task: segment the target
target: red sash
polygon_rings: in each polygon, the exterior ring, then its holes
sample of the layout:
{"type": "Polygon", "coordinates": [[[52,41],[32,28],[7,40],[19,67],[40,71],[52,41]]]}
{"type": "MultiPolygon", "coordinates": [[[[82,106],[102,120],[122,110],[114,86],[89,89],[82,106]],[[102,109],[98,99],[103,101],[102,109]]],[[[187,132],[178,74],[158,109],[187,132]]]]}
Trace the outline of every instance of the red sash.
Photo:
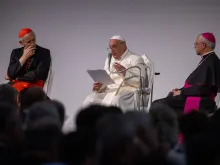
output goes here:
{"type": "Polygon", "coordinates": [[[19,92],[27,88],[35,86],[39,87],[43,89],[44,85],[44,81],[40,80],[39,80],[34,83],[27,82],[15,80],[11,81],[13,82],[13,85],[12,86],[19,92]]]}

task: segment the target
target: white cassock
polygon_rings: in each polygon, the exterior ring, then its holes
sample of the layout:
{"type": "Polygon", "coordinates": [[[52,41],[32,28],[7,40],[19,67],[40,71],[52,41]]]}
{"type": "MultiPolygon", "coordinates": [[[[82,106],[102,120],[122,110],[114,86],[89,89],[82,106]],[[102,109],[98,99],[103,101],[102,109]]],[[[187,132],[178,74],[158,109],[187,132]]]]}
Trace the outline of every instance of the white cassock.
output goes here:
{"type": "Polygon", "coordinates": [[[115,62],[116,62],[123,66],[127,68],[134,66],[138,66],[141,70],[141,76],[145,78],[146,78],[146,69],[144,65],[144,61],[142,57],[135,54],[127,49],[124,54],[123,54],[119,60],[113,58],[113,56],[110,61],[109,63],[109,58],[106,59],[104,68],[110,76],[115,83],[115,84],[108,85],[106,90],[104,91],[106,92],[98,93],[94,92],[88,96],[87,97],[83,103],[83,106],[87,106],[91,104],[99,104],[107,106],[115,106],[120,107],[123,111],[132,110],[136,107],[135,96],[135,92],[136,90],[140,85],[140,70],[137,68],[133,68],[126,71],[125,79],[130,78],[128,77],[133,77],[133,78],[126,80],[123,82],[124,77],[120,74],[115,73],[111,73],[109,72],[114,72],[116,71],[113,66],[115,62]],[[139,76],[139,77],[134,77],[135,76],[139,76]]]}

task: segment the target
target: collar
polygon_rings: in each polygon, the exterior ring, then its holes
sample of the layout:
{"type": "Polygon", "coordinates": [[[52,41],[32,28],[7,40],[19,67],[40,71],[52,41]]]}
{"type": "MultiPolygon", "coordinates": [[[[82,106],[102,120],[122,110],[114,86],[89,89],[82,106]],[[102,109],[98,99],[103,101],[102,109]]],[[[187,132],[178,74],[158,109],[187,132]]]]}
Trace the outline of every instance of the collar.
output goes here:
{"type": "Polygon", "coordinates": [[[202,57],[214,52],[215,51],[210,51],[206,53],[200,56],[202,56],[202,57]]]}
{"type": "Polygon", "coordinates": [[[215,52],[213,51],[211,51],[206,53],[202,55],[201,54],[201,58],[202,58],[199,64],[199,65],[208,57],[213,53],[215,52]]]}

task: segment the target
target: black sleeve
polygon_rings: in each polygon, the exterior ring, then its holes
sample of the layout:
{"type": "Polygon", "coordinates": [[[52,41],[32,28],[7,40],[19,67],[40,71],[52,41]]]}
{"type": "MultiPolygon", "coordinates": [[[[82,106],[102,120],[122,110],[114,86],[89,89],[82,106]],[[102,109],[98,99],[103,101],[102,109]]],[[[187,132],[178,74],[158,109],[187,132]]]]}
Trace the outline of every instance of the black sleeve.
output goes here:
{"type": "Polygon", "coordinates": [[[186,96],[201,96],[206,97],[204,96],[209,96],[211,95],[213,91],[211,87],[201,86],[191,86],[193,87],[186,88],[182,88],[181,91],[181,95],[186,96]]]}
{"type": "Polygon", "coordinates": [[[18,78],[17,77],[17,74],[21,68],[21,65],[19,61],[16,57],[17,56],[15,52],[15,50],[13,50],[10,57],[10,60],[7,73],[9,77],[9,78],[14,79],[18,78]]]}
{"type": "Polygon", "coordinates": [[[36,70],[32,71],[31,71],[27,73],[22,77],[18,77],[18,80],[23,81],[33,82],[34,81],[41,80],[46,81],[50,69],[51,61],[50,51],[49,50],[45,50],[42,55],[43,59],[41,59],[36,70]]]}

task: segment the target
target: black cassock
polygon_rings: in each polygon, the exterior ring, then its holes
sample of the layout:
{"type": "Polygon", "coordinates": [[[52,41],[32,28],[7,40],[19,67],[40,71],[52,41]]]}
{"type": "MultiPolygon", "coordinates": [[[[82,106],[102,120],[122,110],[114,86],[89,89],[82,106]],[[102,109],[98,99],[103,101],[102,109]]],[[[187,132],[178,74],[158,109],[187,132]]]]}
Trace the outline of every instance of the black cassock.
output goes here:
{"type": "MultiPolygon", "coordinates": [[[[26,61],[22,67],[19,61],[19,60],[23,54],[24,49],[23,47],[21,48],[14,49],[11,54],[10,60],[7,73],[10,79],[13,80],[24,81],[25,82],[33,83],[33,84],[38,81],[41,80],[45,82],[47,79],[49,72],[51,64],[51,59],[50,50],[39,46],[37,45],[36,47],[35,54],[26,61]]],[[[20,99],[22,99],[23,93],[28,89],[25,89],[20,92],[20,99]]],[[[11,84],[13,84],[13,81],[8,82],[11,84]]],[[[46,98],[49,99],[49,97],[46,98]]]]}
{"type": "Polygon", "coordinates": [[[11,54],[8,70],[8,76],[13,80],[18,79],[16,80],[29,82],[33,83],[37,81],[37,80],[41,80],[46,81],[50,68],[51,62],[51,58],[49,49],[44,48],[37,45],[36,47],[35,54],[27,60],[23,66],[22,67],[19,61],[19,60],[23,54],[24,49],[23,47],[21,48],[14,49],[11,54]]]}
{"type": "Polygon", "coordinates": [[[162,99],[156,100],[152,103],[152,105],[155,103],[162,102],[168,105],[174,109],[177,112],[178,116],[182,114],[183,114],[187,99],[194,97],[196,98],[200,98],[199,109],[203,110],[207,113],[212,113],[216,108],[216,104],[214,100],[214,99],[217,94],[220,87],[220,60],[217,55],[213,52],[203,56],[201,61],[200,61],[199,65],[189,76],[186,80],[184,87],[179,90],[181,90],[181,94],[177,96],[173,96],[173,94],[169,93],[167,97],[162,99]]]}

